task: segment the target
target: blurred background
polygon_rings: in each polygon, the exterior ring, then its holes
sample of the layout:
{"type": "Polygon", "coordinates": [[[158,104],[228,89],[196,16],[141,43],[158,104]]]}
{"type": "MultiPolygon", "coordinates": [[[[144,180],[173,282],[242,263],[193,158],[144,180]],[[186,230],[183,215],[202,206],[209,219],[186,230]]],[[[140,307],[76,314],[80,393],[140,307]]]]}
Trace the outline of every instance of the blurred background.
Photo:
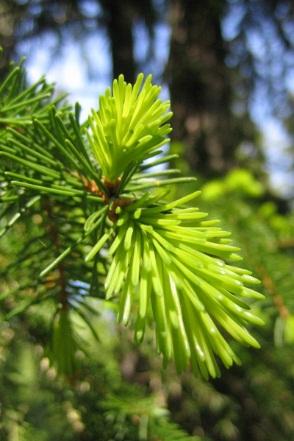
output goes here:
{"type": "Polygon", "coordinates": [[[194,174],[198,179],[197,187],[203,190],[201,205],[213,217],[221,217],[222,225],[233,232],[235,241],[242,248],[245,265],[260,279],[266,299],[258,306],[267,324],[255,333],[263,347],[259,351],[237,348],[243,365],[224,372],[221,378],[207,383],[187,372],[178,379],[172,367],[163,372],[148,338],[140,349],[131,344],[131,337],[126,330],[118,329],[104,312],[93,323],[101,339],[99,346],[83,331],[91,349],[86,360],[81,359],[78,379],[65,383],[58,378],[44,351],[45,332],[36,318],[28,311],[24,317],[0,324],[0,439],[5,441],[102,440],[184,440],[184,432],[202,441],[292,441],[294,437],[294,220],[293,212],[294,168],[294,3],[290,0],[55,0],[0,0],[0,44],[4,50],[0,66],[0,77],[5,76],[10,61],[26,56],[27,80],[30,84],[44,74],[55,83],[57,91],[68,91],[70,102],[80,101],[85,119],[90,109],[97,107],[99,94],[122,72],[131,83],[139,72],[152,73],[154,80],[162,85],[162,96],[170,99],[174,114],[172,140],[169,149],[180,156],[175,165],[185,174],[194,174]],[[147,424],[154,425],[154,435],[147,435],[147,424]]]}

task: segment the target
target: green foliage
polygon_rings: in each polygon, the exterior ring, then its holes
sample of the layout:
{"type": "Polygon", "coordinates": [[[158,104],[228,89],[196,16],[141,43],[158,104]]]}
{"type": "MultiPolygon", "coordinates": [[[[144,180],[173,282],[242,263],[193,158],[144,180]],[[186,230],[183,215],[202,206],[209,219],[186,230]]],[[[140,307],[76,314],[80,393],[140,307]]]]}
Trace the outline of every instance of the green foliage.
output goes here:
{"type": "MultiPolygon", "coordinates": [[[[139,440],[158,440],[156,439],[171,441],[199,441],[201,438],[194,436],[189,436],[175,424],[168,419],[168,412],[164,409],[156,404],[154,397],[143,398],[137,391],[128,389],[129,397],[109,397],[103,402],[103,406],[106,410],[106,416],[107,420],[112,422],[113,425],[123,425],[126,429],[133,419],[133,425],[138,426],[137,435],[139,440]],[[123,424],[125,420],[126,424],[123,424]]],[[[128,439],[128,432],[125,428],[124,431],[116,431],[121,434],[117,436],[116,439],[128,439]]]]}
{"type": "MultiPolygon", "coordinates": [[[[74,113],[66,107],[58,107],[44,100],[53,89],[42,80],[29,90],[20,85],[19,66],[13,68],[2,88],[3,102],[12,94],[12,101],[3,107],[7,115],[2,133],[1,155],[3,218],[8,220],[1,231],[3,235],[22,216],[35,232],[22,242],[23,246],[5,270],[6,277],[18,279],[25,268],[26,276],[17,287],[20,297],[15,306],[6,314],[8,319],[37,303],[49,302],[54,310],[51,320],[51,357],[61,373],[68,375],[73,371],[75,353],[78,348],[84,350],[75,333],[71,311],[81,317],[95,333],[87,314],[94,312],[88,298],[103,297],[117,305],[119,322],[135,326],[135,338],[138,343],[143,339],[146,323],[152,320],[155,326],[157,346],[166,366],[168,360],[174,359],[179,373],[191,364],[194,371],[206,377],[220,375],[217,357],[228,367],[239,360],[227,341],[227,334],[244,345],[260,346],[247,330],[248,323],[261,324],[262,320],[251,311],[247,299],[260,299],[263,295],[247,287],[259,283],[250,272],[231,264],[240,259],[227,233],[217,226],[217,222],[203,220],[207,215],[188,205],[200,192],[192,193],[172,202],[157,187],[192,182],[193,178],[169,177],[177,174],[178,170],[147,171],[155,164],[168,162],[171,156],[156,157],[160,152],[159,147],[166,143],[171,112],[166,112],[170,103],[162,103],[158,96],[160,88],[151,84],[151,76],[143,84],[143,75],[139,75],[133,87],[120,76],[101,99],[98,112],[94,111],[87,122],[80,125],[78,105],[74,113]],[[33,102],[29,115],[23,116],[23,108],[33,102]],[[146,163],[152,157],[156,158],[146,163]]],[[[4,299],[11,294],[8,287],[4,299]]]]}
{"type": "Polygon", "coordinates": [[[168,101],[164,103],[158,98],[160,87],[152,85],[152,78],[150,74],[142,85],[144,74],[140,74],[133,86],[125,82],[123,75],[113,82],[113,91],[109,88],[99,101],[99,112],[94,111],[89,119],[90,130],[89,141],[92,151],[105,177],[112,181],[120,177],[132,164],[141,162],[155,153],[161,146],[167,142],[166,136],[171,130],[170,125],[165,123],[172,117],[172,112],[166,112],[170,105],[168,101]]]}
{"type": "Polygon", "coordinates": [[[177,208],[199,194],[199,191],[167,204],[155,205],[153,197],[129,205],[117,222],[118,231],[109,251],[113,257],[105,284],[108,298],[112,296],[115,290],[122,292],[119,304],[119,320],[126,325],[132,319],[133,304],[138,304],[138,315],[135,321],[135,337],[139,343],[143,338],[148,309],[151,305],[157,337],[158,350],[163,354],[165,363],[173,355],[178,371],[183,371],[190,359],[194,370],[205,376],[209,374],[215,377],[219,373],[213,353],[218,355],[227,367],[238,359],[225,340],[216,324],[223,328],[237,340],[245,344],[259,347],[257,343],[244,328],[243,323],[249,322],[257,324],[263,323],[260,319],[248,311],[248,307],[243,298],[260,298],[260,294],[245,287],[243,283],[257,283],[248,271],[224,263],[223,259],[234,260],[236,248],[221,240],[229,235],[209,221],[201,221],[207,215],[194,208],[177,208]]]}
{"type": "MultiPolygon", "coordinates": [[[[206,200],[205,208],[214,210],[217,215],[222,217],[226,223],[231,225],[238,240],[241,245],[247,262],[254,268],[257,275],[262,282],[266,293],[267,305],[272,304],[271,314],[275,321],[274,331],[275,341],[278,345],[293,341],[293,298],[291,294],[294,281],[292,268],[293,262],[293,247],[294,219],[291,213],[283,215],[279,213],[276,205],[272,202],[264,202],[257,207],[249,198],[257,198],[254,189],[258,184],[262,195],[263,189],[260,183],[256,181],[247,171],[247,186],[242,181],[242,189],[237,185],[228,192],[223,193],[228,197],[212,195],[209,182],[203,189],[203,199],[206,200]],[[226,200],[226,206],[223,205],[226,200]]],[[[240,182],[239,175],[244,176],[244,171],[236,171],[223,180],[213,183],[218,191],[226,186],[228,181],[232,182],[234,176],[238,177],[235,182],[240,182]]]]}
{"type": "Polygon", "coordinates": [[[235,169],[229,173],[223,180],[212,180],[204,186],[203,191],[203,196],[204,200],[215,201],[221,198],[225,195],[235,194],[237,193],[242,196],[246,195],[250,197],[259,197],[263,195],[264,189],[261,183],[253,177],[249,171],[244,169],[235,169]]]}
{"type": "Polygon", "coordinates": [[[2,115],[0,150],[0,304],[0,438],[8,441],[32,439],[38,441],[58,439],[71,440],[177,440],[196,439],[234,441],[238,436],[261,441],[288,441],[294,432],[292,421],[294,405],[290,392],[293,381],[292,355],[293,331],[293,215],[281,214],[272,202],[258,203],[265,189],[245,170],[235,170],[224,179],[205,185],[198,209],[193,204],[199,193],[192,178],[178,177],[179,170],[164,167],[176,156],[159,152],[169,130],[167,105],[158,99],[158,89],[147,80],[138,87],[138,95],[125,120],[119,112],[134,89],[121,78],[85,123],[80,122],[78,105],[73,109],[52,98],[53,88],[42,79],[32,87],[25,87],[23,69],[15,66],[1,91],[2,115]],[[130,385],[120,374],[129,354],[134,354],[145,367],[139,374],[126,375],[136,386],[130,385]],[[165,366],[169,360],[174,360],[177,371],[187,370],[185,374],[176,376],[171,365],[160,376],[159,357],[154,357],[153,331],[165,366]],[[242,348],[239,344],[258,346],[251,334],[251,325],[259,324],[262,318],[266,325],[257,335],[263,349],[257,352],[242,348]],[[216,220],[207,220],[207,211],[222,222],[241,246],[245,264],[238,263],[238,249],[216,220]],[[141,352],[129,340],[127,331],[115,327],[114,316],[123,324],[130,327],[141,352]],[[101,108],[115,120],[121,118],[121,132],[114,133],[101,108]],[[258,282],[244,266],[250,266],[262,283],[261,294],[250,287],[258,282]],[[130,134],[124,126],[135,114],[138,119],[130,134]],[[217,365],[219,359],[226,368],[240,360],[243,365],[226,371],[217,365]],[[209,385],[201,378],[223,376],[209,385]],[[123,137],[130,140],[129,151],[124,151],[123,137]],[[99,164],[101,153],[111,166],[99,164]],[[148,94],[151,100],[146,107],[142,98],[148,94]],[[99,123],[102,139],[95,135],[99,123]],[[263,292],[267,299],[257,304],[263,292]],[[151,138],[146,141],[147,129],[151,131],[151,138]],[[196,376],[189,373],[190,365],[196,376]]]}

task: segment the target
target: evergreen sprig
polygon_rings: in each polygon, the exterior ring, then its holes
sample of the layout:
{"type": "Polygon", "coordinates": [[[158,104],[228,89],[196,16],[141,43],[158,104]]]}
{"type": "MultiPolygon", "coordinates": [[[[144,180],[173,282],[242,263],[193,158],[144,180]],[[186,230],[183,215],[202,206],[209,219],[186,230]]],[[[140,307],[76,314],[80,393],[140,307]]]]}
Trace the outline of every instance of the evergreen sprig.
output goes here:
{"type": "Polygon", "coordinates": [[[123,75],[119,76],[118,80],[114,80],[112,91],[108,88],[104,96],[100,97],[99,111],[93,111],[89,119],[89,123],[91,130],[89,137],[89,142],[94,155],[102,171],[103,175],[112,181],[120,177],[131,163],[139,163],[148,157],[153,156],[160,147],[167,142],[166,136],[172,129],[167,122],[173,114],[167,111],[170,105],[168,101],[162,102],[158,97],[161,88],[151,84],[152,76],[148,76],[143,84],[144,75],[139,74],[134,86],[125,82],[123,75]]]}
{"type": "MultiPolygon", "coordinates": [[[[261,324],[261,319],[251,311],[248,299],[259,299],[263,296],[249,287],[258,283],[250,272],[233,264],[240,259],[228,233],[219,228],[216,221],[205,220],[206,216],[190,203],[199,194],[199,190],[171,202],[163,186],[168,190],[174,184],[193,182],[194,178],[178,177],[179,171],[170,169],[153,171],[153,165],[167,163],[173,157],[159,150],[168,141],[167,136],[171,129],[168,122],[172,114],[168,110],[170,104],[159,99],[160,88],[152,84],[150,75],[145,80],[140,73],[134,86],[126,83],[121,75],[101,99],[99,111],[93,111],[85,124],[79,124],[79,107],[73,112],[52,100],[49,104],[43,90],[53,90],[41,81],[42,87],[24,88],[6,106],[6,112],[13,112],[13,117],[6,116],[6,125],[1,131],[1,195],[5,217],[10,219],[2,227],[2,234],[6,233],[15,222],[33,208],[42,218],[42,232],[49,245],[44,247],[42,262],[48,263],[40,270],[36,285],[50,292],[56,307],[52,328],[54,352],[61,371],[70,372],[74,357],[68,347],[77,348],[69,312],[76,308],[90,327],[90,321],[82,310],[89,307],[88,299],[93,296],[104,297],[118,306],[118,320],[135,327],[135,341],[142,341],[147,323],[154,322],[158,350],[163,356],[164,363],[174,358],[178,372],[191,365],[194,371],[205,377],[219,375],[217,357],[228,367],[240,361],[227,341],[228,334],[242,344],[259,347],[247,328],[249,324],[261,324]],[[24,107],[33,102],[35,107],[24,113],[24,107]],[[63,352],[65,335],[70,343],[63,352]],[[77,270],[77,264],[84,268],[83,272],[77,270]]],[[[11,73],[2,87],[2,96],[7,97],[17,77],[11,73]]],[[[34,256],[28,255],[22,262],[28,263],[34,256]]]]}
{"type": "MultiPolygon", "coordinates": [[[[206,377],[209,373],[213,377],[219,374],[215,353],[228,368],[234,361],[238,363],[238,358],[225,340],[221,328],[241,343],[258,347],[257,341],[250,335],[245,326],[248,323],[261,324],[262,320],[250,311],[245,299],[252,298],[262,298],[262,295],[245,286],[259,283],[247,270],[227,264],[224,260],[235,260],[237,248],[229,244],[228,233],[213,225],[214,222],[201,220],[207,215],[194,208],[180,208],[183,201],[189,201],[200,193],[196,192],[171,203],[152,205],[152,198],[128,206],[118,220],[116,233],[109,250],[111,257],[111,263],[105,283],[107,299],[120,292],[118,319],[126,325],[132,320],[135,324],[135,339],[139,342],[143,339],[145,327],[150,310],[153,314],[159,351],[163,354],[164,362],[174,357],[179,373],[191,362],[193,369],[206,377]]],[[[95,247],[102,246],[109,233],[105,233],[95,247]]]]}
{"type": "Polygon", "coordinates": [[[106,418],[112,425],[112,427],[117,428],[117,433],[120,433],[122,439],[129,439],[128,433],[123,434],[123,429],[127,432],[126,427],[133,432],[135,427],[140,440],[145,441],[152,439],[158,439],[164,441],[201,441],[201,437],[189,435],[175,423],[170,420],[169,412],[164,408],[159,406],[154,397],[142,398],[136,389],[131,389],[127,398],[118,396],[108,396],[103,403],[103,407],[106,411],[106,418]]]}

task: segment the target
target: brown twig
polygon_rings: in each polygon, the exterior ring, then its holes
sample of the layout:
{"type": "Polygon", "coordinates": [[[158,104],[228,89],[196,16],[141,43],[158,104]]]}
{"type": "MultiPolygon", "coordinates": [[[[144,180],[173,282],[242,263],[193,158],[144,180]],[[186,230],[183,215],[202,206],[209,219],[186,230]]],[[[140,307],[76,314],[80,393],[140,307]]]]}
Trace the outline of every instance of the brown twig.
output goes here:
{"type": "Polygon", "coordinates": [[[278,247],[282,249],[293,248],[294,248],[294,238],[291,238],[287,239],[281,240],[277,242],[278,247]]]}
{"type": "Polygon", "coordinates": [[[105,205],[109,205],[108,217],[112,222],[116,222],[117,220],[116,207],[123,207],[129,205],[133,202],[133,199],[124,197],[118,197],[119,187],[122,179],[118,178],[114,181],[109,180],[107,177],[103,177],[102,180],[103,184],[107,190],[107,193],[101,191],[94,180],[90,180],[84,176],[80,176],[84,186],[87,190],[101,197],[105,205]]]}
{"type": "Polygon", "coordinates": [[[273,280],[272,279],[268,273],[265,267],[261,266],[257,269],[261,276],[263,284],[264,285],[266,289],[272,297],[273,301],[273,303],[278,311],[279,314],[282,319],[286,319],[289,315],[289,311],[284,302],[284,300],[282,296],[278,292],[273,280]]]}

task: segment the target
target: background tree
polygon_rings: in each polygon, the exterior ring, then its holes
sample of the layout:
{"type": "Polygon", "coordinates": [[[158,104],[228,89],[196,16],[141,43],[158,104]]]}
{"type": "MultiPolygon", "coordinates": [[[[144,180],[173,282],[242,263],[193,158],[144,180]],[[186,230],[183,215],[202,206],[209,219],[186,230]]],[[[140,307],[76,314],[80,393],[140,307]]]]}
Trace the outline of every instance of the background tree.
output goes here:
{"type": "Polygon", "coordinates": [[[201,170],[205,174],[224,172],[233,166],[235,159],[234,153],[238,146],[240,140],[250,139],[251,134],[247,127],[242,134],[241,125],[244,121],[244,114],[241,122],[237,124],[238,118],[232,114],[232,105],[234,97],[233,73],[226,64],[228,49],[222,36],[221,21],[225,11],[226,3],[221,1],[199,2],[175,0],[171,2],[171,18],[172,32],[168,72],[171,97],[174,106],[175,122],[174,140],[184,142],[188,161],[192,168],[201,170]]]}
{"type": "MultiPolygon", "coordinates": [[[[190,165],[203,173],[210,175],[223,173],[243,158],[252,162],[244,145],[251,144],[251,154],[256,156],[256,163],[262,161],[262,154],[258,146],[258,135],[251,116],[251,104],[257,91],[263,91],[263,101],[271,97],[267,104],[273,113],[283,119],[289,119],[293,109],[287,84],[293,63],[293,5],[289,0],[265,1],[246,0],[239,2],[231,2],[224,0],[212,0],[208,3],[176,0],[159,2],[148,0],[140,2],[129,0],[122,4],[115,1],[108,2],[93,0],[88,2],[78,1],[22,1],[0,2],[2,22],[0,41],[5,50],[5,57],[16,56],[20,42],[31,41],[48,32],[56,36],[56,50],[61,47],[68,35],[74,35],[81,47],[88,36],[104,32],[108,36],[114,77],[123,72],[129,80],[133,80],[135,72],[143,68],[149,71],[153,61],[152,50],[156,25],[170,22],[171,28],[170,52],[166,75],[174,105],[174,139],[184,143],[190,165]],[[147,38],[149,42],[148,61],[142,67],[134,55],[134,29],[139,22],[147,28],[147,38]],[[226,23],[231,32],[226,36],[226,23]]],[[[91,52],[91,57],[95,56],[95,47],[91,52]]],[[[6,64],[8,59],[1,61],[6,64]]]]}
{"type": "Polygon", "coordinates": [[[233,167],[238,158],[236,154],[242,143],[249,142],[254,145],[256,157],[263,158],[257,144],[256,131],[250,115],[250,102],[257,87],[265,87],[272,98],[275,110],[278,114],[292,112],[285,85],[285,75],[293,60],[293,42],[290,31],[293,27],[293,5],[289,2],[264,2],[248,1],[233,3],[216,0],[201,2],[175,0],[170,2],[170,13],[172,30],[168,74],[171,95],[175,111],[175,125],[174,140],[184,142],[188,161],[192,168],[206,174],[220,174],[233,167]],[[234,34],[229,40],[224,37],[223,22],[229,11],[232,15],[230,19],[234,22],[234,34]],[[260,48],[253,52],[250,40],[250,32],[259,42],[260,48]],[[281,53],[284,60],[281,64],[281,53]]]}
{"type": "MultiPolygon", "coordinates": [[[[0,42],[6,56],[2,60],[2,67],[5,71],[9,60],[18,55],[18,44],[28,40],[33,40],[47,33],[56,35],[55,56],[68,35],[73,35],[79,42],[80,51],[83,50],[83,40],[93,33],[106,32],[108,36],[113,68],[113,77],[117,77],[122,72],[129,81],[134,81],[137,66],[134,57],[133,27],[136,21],[142,21],[146,26],[151,44],[153,37],[153,29],[156,19],[156,15],[153,3],[149,0],[138,2],[131,0],[122,3],[115,0],[109,2],[94,0],[87,2],[77,0],[69,1],[65,0],[59,1],[33,1],[21,2],[17,0],[0,2],[2,24],[1,29],[0,42]]],[[[94,56],[99,57],[99,52],[94,56]]]]}

